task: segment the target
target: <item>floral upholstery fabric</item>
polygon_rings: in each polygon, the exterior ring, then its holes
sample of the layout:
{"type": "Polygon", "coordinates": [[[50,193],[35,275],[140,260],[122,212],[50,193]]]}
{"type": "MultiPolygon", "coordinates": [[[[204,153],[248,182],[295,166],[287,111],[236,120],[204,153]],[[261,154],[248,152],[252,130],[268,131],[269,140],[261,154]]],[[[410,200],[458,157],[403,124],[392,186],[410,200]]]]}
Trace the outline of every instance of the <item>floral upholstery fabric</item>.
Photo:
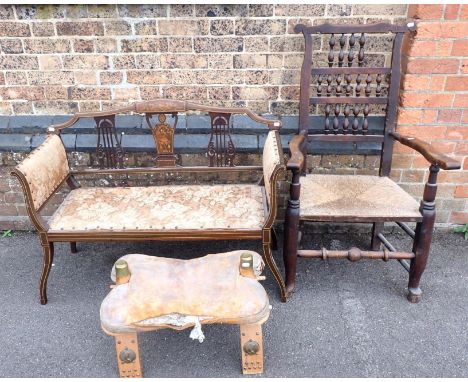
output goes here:
{"type": "Polygon", "coordinates": [[[68,174],[69,170],[65,149],[59,136],[55,135],[49,135],[43,143],[22,161],[16,168],[26,177],[33,200],[34,208],[37,209],[43,204],[56,188],[65,178],[68,174]]]}
{"type": "Polygon", "coordinates": [[[104,330],[111,333],[154,329],[168,325],[154,318],[178,315],[199,317],[202,323],[222,322],[227,323],[249,323],[264,320],[269,316],[269,301],[265,290],[256,279],[242,276],[239,271],[240,257],[244,252],[252,255],[255,263],[262,263],[261,257],[257,252],[241,250],[226,253],[212,254],[199,258],[187,260],[165,258],[135,254],[126,255],[121,258],[127,262],[130,273],[130,280],[113,288],[103,301],[100,310],[101,324],[104,330]]]}
{"type": "Polygon", "coordinates": [[[49,221],[49,232],[60,231],[109,230],[115,231],[128,230],[216,230],[225,229],[258,230],[262,228],[265,220],[262,191],[262,187],[257,185],[183,185],[179,186],[117,187],[78,188],[70,192],[49,221]]]}
{"type": "Polygon", "coordinates": [[[263,171],[265,188],[268,199],[270,205],[272,204],[271,199],[271,177],[276,166],[281,164],[280,154],[278,150],[278,144],[275,131],[270,131],[265,142],[263,152],[262,158],[263,164],[263,171]]]}

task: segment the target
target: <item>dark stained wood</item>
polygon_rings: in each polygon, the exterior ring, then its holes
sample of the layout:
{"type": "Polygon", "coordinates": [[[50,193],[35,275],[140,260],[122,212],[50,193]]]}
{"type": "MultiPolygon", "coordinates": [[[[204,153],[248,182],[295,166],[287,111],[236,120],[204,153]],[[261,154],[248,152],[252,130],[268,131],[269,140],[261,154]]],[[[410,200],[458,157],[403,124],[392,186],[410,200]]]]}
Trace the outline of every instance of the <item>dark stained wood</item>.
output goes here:
{"type": "MultiPolygon", "coordinates": [[[[287,296],[294,291],[297,256],[313,258],[347,258],[353,262],[364,258],[389,260],[396,259],[409,271],[408,298],[412,303],[421,300],[420,279],[426,265],[435,218],[436,177],[440,167],[447,170],[460,168],[460,163],[435,151],[430,145],[416,138],[402,136],[395,132],[401,74],[401,46],[404,33],[415,29],[414,23],[404,26],[390,24],[358,25],[333,25],[327,24],[308,27],[297,24],[295,31],[304,35],[306,52],[301,70],[300,113],[299,134],[289,143],[291,158],[287,167],[292,173],[292,181],[290,187],[290,198],[285,218],[283,259],[285,266],[287,296]],[[380,176],[388,176],[390,172],[394,140],[398,141],[418,151],[431,163],[429,180],[426,185],[420,211],[422,216],[409,218],[396,213],[393,217],[365,217],[341,215],[304,217],[300,216],[300,169],[304,164],[305,134],[308,141],[367,142],[382,143],[380,167],[380,176]],[[363,251],[354,247],[347,251],[309,250],[298,250],[299,227],[303,219],[318,222],[373,223],[371,251],[363,251]],[[390,68],[365,68],[366,60],[367,42],[371,33],[393,33],[392,59],[390,68]],[[403,230],[414,238],[413,252],[398,252],[382,234],[385,221],[396,221],[403,230]],[[324,49],[329,51],[323,68],[312,68],[311,52],[312,48],[312,34],[328,34],[330,39],[323,38],[324,49]],[[387,105],[384,131],[383,135],[369,135],[369,119],[372,111],[371,105],[387,105]],[[324,111],[323,134],[309,134],[309,105],[326,105],[315,109],[324,111]],[[316,97],[310,97],[311,75],[316,75],[316,97]],[[416,232],[411,230],[403,221],[417,221],[416,232]],[[386,90],[382,85],[384,81],[389,86],[386,90]],[[411,259],[411,265],[407,264],[406,259],[411,259]]],[[[315,123],[314,131],[318,131],[321,126],[315,123]]],[[[306,174],[303,166],[302,175],[306,174]]]]}
{"type": "Polygon", "coordinates": [[[69,171],[71,175],[87,175],[98,174],[100,175],[125,174],[160,173],[182,173],[186,172],[191,173],[208,173],[212,172],[221,173],[239,172],[248,171],[261,171],[264,169],[260,166],[245,166],[223,167],[215,168],[217,167],[191,166],[176,166],[174,167],[137,167],[122,169],[86,169],[69,171]]]}
{"type": "Polygon", "coordinates": [[[365,67],[331,67],[327,68],[311,68],[311,75],[325,75],[330,74],[332,75],[343,74],[387,74],[391,73],[391,68],[365,67]]]}
{"type": "Polygon", "coordinates": [[[347,259],[353,262],[363,259],[381,259],[385,261],[392,259],[398,260],[401,259],[412,259],[415,257],[414,253],[404,252],[394,252],[385,250],[363,251],[357,248],[352,248],[348,251],[344,250],[328,250],[324,248],[320,250],[298,250],[298,257],[328,259],[347,259]]]}
{"type": "Polygon", "coordinates": [[[385,136],[381,135],[343,135],[321,134],[308,134],[308,141],[328,141],[337,142],[335,141],[344,142],[383,142],[385,136]]]}
{"type": "Polygon", "coordinates": [[[375,104],[387,104],[388,101],[386,97],[311,97],[309,102],[311,105],[318,104],[362,104],[366,103],[375,104]]]}
{"type": "Polygon", "coordinates": [[[436,165],[430,165],[430,171],[429,178],[425,186],[423,198],[421,202],[420,210],[424,219],[416,225],[415,236],[413,247],[413,251],[416,257],[411,261],[410,266],[408,288],[408,300],[413,303],[419,303],[422,297],[422,293],[419,286],[421,277],[425,269],[430,249],[436,214],[435,207],[435,200],[437,189],[437,175],[440,168],[436,165]]]}
{"type": "MultiPolygon", "coordinates": [[[[163,241],[184,240],[262,240],[265,261],[279,286],[281,300],[286,301],[286,291],[284,281],[271,252],[272,237],[271,230],[276,217],[277,209],[277,185],[280,174],[285,170],[285,166],[281,163],[273,167],[270,182],[270,189],[271,201],[267,206],[265,213],[265,221],[262,228],[258,230],[242,230],[228,228],[208,231],[196,230],[165,230],[155,231],[150,230],[102,231],[98,230],[70,231],[50,231],[48,225],[39,214],[40,211],[55,193],[66,183],[72,190],[78,188],[79,184],[74,177],[80,175],[102,175],[106,174],[121,175],[126,175],[142,173],[175,173],[184,172],[193,173],[200,172],[204,173],[208,172],[225,173],[252,171],[263,171],[263,166],[213,167],[206,166],[194,167],[171,166],[163,168],[159,167],[88,169],[72,171],[68,174],[39,208],[35,208],[30,188],[24,175],[17,167],[10,173],[17,178],[23,190],[28,214],[39,235],[43,249],[43,268],[41,274],[39,287],[41,304],[45,304],[47,300],[46,287],[54,255],[54,242],[69,242],[73,253],[76,249],[76,242],[89,241],[126,241],[159,240],[163,241]]],[[[245,108],[220,108],[201,105],[190,102],[166,100],[155,100],[155,101],[139,103],[112,111],[88,113],[78,113],[62,124],[53,126],[48,130],[49,134],[59,135],[62,129],[72,126],[81,118],[95,118],[99,121],[114,118],[116,113],[127,112],[139,112],[159,114],[172,114],[179,111],[198,111],[233,114],[246,114],[254,121],[267,125],[269,130],[274,131],[278,151],[282,154],[281,139],[278,131],[281,126],[281,122],[264,118],[245,108]]]]}
{"type": "Polygon", "coordinates": [[[385,135],[386,135],[382,149],[382,152],[380,166],[380,176],[389,176],[390,172],[393,152],[393,140],[389,134],[395,130],[400,86],[401,72],[401,46],[403,37],[403,33],[397,33],[393,42],[392,65],[392,71],[388,97],[389,97],[385,127],[385,135]]]}
{"type": "Polygon", "coordinates": [[[406,25],[402,25],[386,23],[369,24],[365,25],[361,24],[350,25],[334,24],[325,23],[320,25],[308,26],[303,24],[299,24],[294,27],[295,33],[302,33],[307,34],[322,33],[326,34],[337,33],[382,33],[386,33],[390,32],[395,33],[404,33],[410,30],[414,30],[414,25],[410,26],[410,23],[406,25]]]}
{"type": "Polygon", "coordinates": [[[389,135],[399,142],[404,145],[412,148],[421,154],[428,162],[441,168],[445,170],[453,170],[461,168],[461,163],[437,151],[434,147],[423,141],[415,137],[401,135],[400,133],[393,132],[389,135]]]}
{"type": "Polygon", "coordinates": [[[306,139],[305,134],[298,134],[300,135],[295,135],[289,143],[290,153],[291,153],[290,158],[287,163],[287,170],[291,170],[295,169],[300,170],[303,168],[305,162],[305,158],[302,152],[301,148],[306,139]]]}

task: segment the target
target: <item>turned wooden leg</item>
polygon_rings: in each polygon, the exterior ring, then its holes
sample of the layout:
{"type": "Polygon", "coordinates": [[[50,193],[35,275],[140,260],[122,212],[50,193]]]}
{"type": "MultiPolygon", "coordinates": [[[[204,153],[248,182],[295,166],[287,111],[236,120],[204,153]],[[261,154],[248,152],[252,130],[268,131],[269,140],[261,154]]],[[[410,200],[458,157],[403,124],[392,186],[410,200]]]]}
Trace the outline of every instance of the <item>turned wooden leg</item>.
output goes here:
{"type": "Polygon", "coordinates": [[[243,374],[259,374],[263,372],[263,354],[262,331],[261,324],[251,324],[249,325],[240,325],[240,336],[242,359],[242,370],[243,374]]]}
{"type": "Polygon", "coordinates": [[[47,302],[47,296],[46,291],[48,276],[52,265],[54,254],[54,246],[53,242],[44,241],[42,244],[43,252],[43,265],[42,272],[40,278],[39,293],[40,291],[40,303],[44,306],[47,302]]]}
{"type": "Polygon", "coordinates": [[[300,174],[299,169],[293,172],[292,181],[290,187],[290,198],[285,215],[284,230],[283,260],[285,268],[286,293],[288,298],[292,294],[295,287],[296,270],[297,262],[297,254],[299,238],[300,202],[299,204],[300,186],[300,174]]]}
{"type": "Polygon", "coordinates": [[[371,248],[374,252],[380,250],[381,244],[381,242],[379,238],[378,239],[378,234],[382,232],[384,227],[384,223],[382,222],[374,222],[373,225],[372,233],[371,248]]]}
{"type": "Polygon", "coordinates": [[[76,242],[70,242],[70,245],[71,253],[77,253],[77,247],[76,242]]]}
{"type": "Polygon", "coordinates": [[[125,378],[133,377],[134,378],[141,378],[142,376],[137,333],[122,333],[115,336],[116,351],[119,373],[120,377],[125,378]]]}
{"type": "Polygon", "coordinates": [[[415,254],[415,258],[413,258],[410,265],[408,289],[408,300],[413,303],[417,303],[421,301],[422,296],[422,292],[419,286],[421,277],[425,269],[430,249],[436,213],[435,208],[435,198],[437,190],[437,174],[439,170],[438,166],[432,165],[431,164],[429,178],[425,186],[423,199],[421,203],[420,210],[423,216],[422,221],[417,224],[415,231],[415,237],[413,245],[413,251],[415,254]]]}

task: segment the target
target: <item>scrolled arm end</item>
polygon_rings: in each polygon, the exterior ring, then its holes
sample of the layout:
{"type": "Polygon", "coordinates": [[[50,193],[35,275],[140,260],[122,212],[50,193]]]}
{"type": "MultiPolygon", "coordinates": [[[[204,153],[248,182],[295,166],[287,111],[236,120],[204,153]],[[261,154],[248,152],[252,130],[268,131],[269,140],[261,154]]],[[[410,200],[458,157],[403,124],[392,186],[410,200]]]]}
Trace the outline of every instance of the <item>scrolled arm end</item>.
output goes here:
{"type": "Polygon", "coordinates": [[[290,159],[288,160],[287,167],[288,170],[298,170],[302,169],[304,162],[304,155],[301,148],[305,141],[307,135],[300,133],[302,134],[295,135],[289,143],[290,153],[290,159]]]}
{"type": "Polygon", "coordinates": [[[426,142],[415,137],[407,136],[401,134],[396,132],[391,132],[390,135],[397,141],[404,145],[412,148],[419,153],[424,156],[424,158],[432,164],[437,166],[445,170],[455,170],[461,168],[461,163],[458,161],[443,154],[439,152],[433,147],[426,142]]]}

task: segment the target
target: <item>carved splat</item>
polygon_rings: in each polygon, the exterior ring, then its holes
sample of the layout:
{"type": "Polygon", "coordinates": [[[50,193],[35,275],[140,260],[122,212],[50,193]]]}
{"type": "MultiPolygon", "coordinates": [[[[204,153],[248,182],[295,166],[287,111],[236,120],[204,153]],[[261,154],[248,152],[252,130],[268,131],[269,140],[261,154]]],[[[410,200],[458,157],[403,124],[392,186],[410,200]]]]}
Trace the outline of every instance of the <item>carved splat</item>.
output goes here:
{"type": "Polygon", "coordinates": [[[159,122],[153,125],[151,121],[153,114],[151,113],[146,113],[146,118],[148,125],[152,132],[157,151],[156,161],[156,165],[160,167],[172,167],[176,165],[176,156],[174,153],[174,135],[178,120],[177,112],[171,113],[172,118],[173,116],[174,121],[172,126],[166,122],[167,117],[165,113],[161,113],[157,114],[159,122]]]}
{"type": "Polygon", "coordinates": [[[209,113],[211,120],[211,134],[207,151],[211,167],[221,167],[234,166],[235,148],[231,136],[230,119],[232,114],[211,112],[209,113]]]}
{"type": "Polygon", "coordinates": [[[124,168],[123,160],[124,154],[121,144],[121,137],[119,140],[118,138],[115,126],[115,115],[110,115],[108,116],[104,116],[94,117],[96,124],[97,133],[98,137],[96,150],[97,160],[101,169],[108,168],[124,168]]]}

